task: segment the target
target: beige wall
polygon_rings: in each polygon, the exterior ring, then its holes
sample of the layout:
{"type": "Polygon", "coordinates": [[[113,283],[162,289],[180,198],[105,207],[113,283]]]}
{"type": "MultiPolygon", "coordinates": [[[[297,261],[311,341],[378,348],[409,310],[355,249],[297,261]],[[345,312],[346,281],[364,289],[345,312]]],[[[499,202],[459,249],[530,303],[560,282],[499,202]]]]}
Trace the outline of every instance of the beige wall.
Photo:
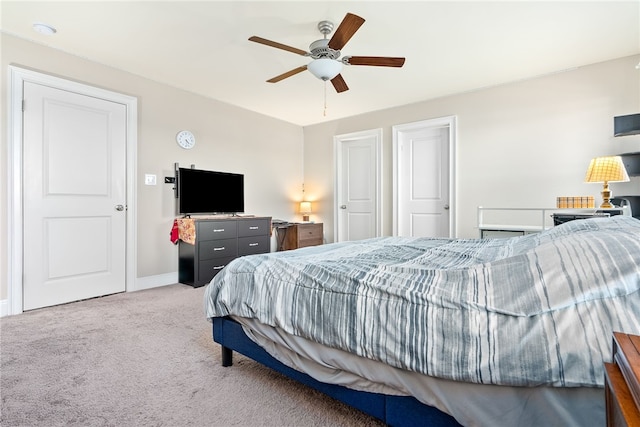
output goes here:
{"type": "Polygon", "coordinates": [[[2,131],[2,145],[0,151],[0,168],[2,175],[0,190],[0,300],[7,299],[7,161],[7,97],[8,65],[15,65],[138,97],[137,220],[137,277],[142,278],[177,272],[177,247],[170,243],[169,236],[176,206],[171,184],[163,184],[163,176],[172,176],[175,161],[184,167],[194,163],[198,168],[245,173],[245,201],[247,213],[291,220],[295,219],[294,206],[300,196],[302,181],[302,129],[298,126],[257,114],[145,79],[4,34],[0,35],[2,52],[1,63],[2,113],[0,117],[2,131]],[[182,129],[192,130],[198,140],[193,150],[183,150],[175,143],[175,134],[182,129]],[[157,175],[157,186],[144,186],[144,177],[146,173],[157,175]]]}
{"type": "MultiPolygon", "coordinates": [[[[327,242],[333,242],[333,136],[375,128],[383,128],[384,234],[390,236],[392,228],[391,182],[392,158],[391,129],[392,125],[452,115],[458,117],[457,174],[457,228],[459,237],[476,237],[476,206],[525,207],[553,206],[558,195],[592,195],[599,199],[599,185],[582,183],[588,162],[594,156],[640,151],[640,136],[613,137],[613,116],[640,112],[640,74],[634,67],[640,60],[638,56],[606,62],[552,75],[302,128],[148,80],[10,36],[0,34],[2,53],[0,120],[2,130],[0,204],[0,301],[7,298],[7,124],[7,72],[9,63],[138,97],[137,278],[156,276],[177,272],[177,248],[170,244],[168,237],[174,214],[174,201],[171,186],[162,183],[163,177],[172,174],[174,162],[205,168],[244,173],[246,177],[246,212],[291,220],[299,219],[295,213],[295,201],[299,199],[303,173],[308,198],[316,201],[312,220],[324,222],[327,242]],[[189,151],[179,149],[173,137],[180,129],[192,130],[198,139],[197,148],[189,151]],[[144,186],[144,173],[157,174],[158,186],[144,186]]],[[[636,177],[631,182],[611,184],[614,194],[640,194],[640,178],[636,177]]]]}
{"type": "MultiPolygon", "coordinates": [[[[456,166],[457,198],[454,203],[457,211],[457,237],[478,237],[476,207],[554,207],[558,196],[592,195],[600,200],[600,184],[582,183],[591,157],[640,151],[640,135],[613,138],[613,116],[640,113],[640,72],[634,68],[640,58],[636,56],[583,67],[569,71],[429,101],[311,126],[304,128],[305,181],[307,192],[317,210],[313,219],[324,222],[327,241],[333,241],[334,214],[333,191],[333,136],[376,128],[383,128],[384,235],[392,233],[392,125],[453,115],[457,116],[458,137],[456,166]]],[[[613,194],[640,194],[640,177],[635,177],[628,183],[612,183],[613,194]]]]}

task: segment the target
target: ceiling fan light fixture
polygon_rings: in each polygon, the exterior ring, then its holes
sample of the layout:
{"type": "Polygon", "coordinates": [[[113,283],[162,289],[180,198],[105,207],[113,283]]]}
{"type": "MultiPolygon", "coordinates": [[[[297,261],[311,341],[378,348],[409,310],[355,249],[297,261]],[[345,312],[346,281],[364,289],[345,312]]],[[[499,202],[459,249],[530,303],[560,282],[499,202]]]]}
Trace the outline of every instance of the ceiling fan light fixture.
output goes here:
{"type": "Polygon", "coordinates": [[[314,60],[308,64],[307,69],[315,76],[320,79],[324,81],[331,80],[337,76],[341,72],[342,68],[342,63],[336,60],[328,58],[320,58],[314,60]]]}

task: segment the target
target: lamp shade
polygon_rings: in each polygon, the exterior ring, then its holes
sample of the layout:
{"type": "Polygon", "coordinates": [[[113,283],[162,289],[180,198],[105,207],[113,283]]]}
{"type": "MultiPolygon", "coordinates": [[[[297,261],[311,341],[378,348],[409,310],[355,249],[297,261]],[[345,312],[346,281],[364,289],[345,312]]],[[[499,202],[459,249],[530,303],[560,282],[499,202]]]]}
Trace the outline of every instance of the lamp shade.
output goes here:
{"type": "Polygon", "coordinates": [[[585,178],[585,182],[624,182],[629,181],[629,177],[620,156],[609,156],[607,157],[599,157],[592,159],[588,168],[587,173],[585,178]]]}
{"type": "Polygon", "coordinates": [[[320,58],[314,60],[308,64],[307,69],[315,76],[320,79],[324,81],[331,80],[337,76],[341,72],[342,68],[342,62],[337,61],[333,59],[327,58],[320,58]]]}
{"type": "Polygon", "coordinates": [[[312,212],[311,206],[311,202],[306,201],[302,201],[301,203],[300,201],[299,212],[302,214],[307,214],[312,212]]]}

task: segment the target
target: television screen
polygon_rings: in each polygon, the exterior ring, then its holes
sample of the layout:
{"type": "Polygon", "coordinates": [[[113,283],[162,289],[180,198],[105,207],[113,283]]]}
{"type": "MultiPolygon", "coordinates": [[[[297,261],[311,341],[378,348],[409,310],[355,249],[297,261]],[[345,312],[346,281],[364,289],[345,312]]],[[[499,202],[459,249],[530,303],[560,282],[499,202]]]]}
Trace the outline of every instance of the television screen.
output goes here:
{"type": "Polygon", "coordinates": [[[232,214],[244,212],[244,175],[240,174],[185,168],[179,168],[177,177],[178,213],[183,215],[196,214],[232,214]]]}

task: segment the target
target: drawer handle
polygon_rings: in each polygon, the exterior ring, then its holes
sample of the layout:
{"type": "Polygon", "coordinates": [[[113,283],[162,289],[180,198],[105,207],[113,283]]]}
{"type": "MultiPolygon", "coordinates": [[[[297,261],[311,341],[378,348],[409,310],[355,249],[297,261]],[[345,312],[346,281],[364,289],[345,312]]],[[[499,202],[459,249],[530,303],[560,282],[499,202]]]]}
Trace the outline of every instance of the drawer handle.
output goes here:
{"type": "Polygon", "coordinates": [[[249,229],[252,230],[258,230],[259,228],[259,226],[250,226],[249,229]]]}
{"type": "Polygon", "coordinates": [[[213,229],[213,232],[223,232],[226,230],[223,228],[221,229],[213,229]]]}
{"type": "Polygon", "coordinates": [[[225,247],[217,247],[219,248],[215,248],[212,250],[217,251],[225,250],[225,247]]]}
{"type": "Polygon", "coordinates": [[[215,270],[220,270],[224,268],[225,266],[223,265],[222,266],[218,266],[212,268],[215,270]]]}
{"type": "Polygon", "coordinates": [[[254,247],[259,245],[259,243],[251,243],[250,242],[249,247],[254,247]]]}

